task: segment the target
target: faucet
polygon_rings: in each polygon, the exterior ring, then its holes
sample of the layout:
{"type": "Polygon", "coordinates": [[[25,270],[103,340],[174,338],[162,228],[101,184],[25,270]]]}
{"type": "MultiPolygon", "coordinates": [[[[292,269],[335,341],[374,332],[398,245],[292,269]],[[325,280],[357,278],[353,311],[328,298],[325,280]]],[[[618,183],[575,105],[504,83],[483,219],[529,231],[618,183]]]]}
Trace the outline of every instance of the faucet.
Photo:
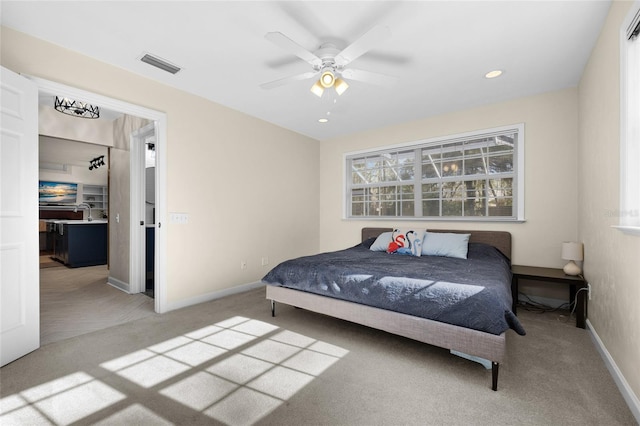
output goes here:
{"type": "Polygon", "coordinates": [[[91,214],[91,206],[87,203],[81,203],[75,206],[77,207],[74,210],[74,212],[77,212],[77,209],[83,206],[86,206],[88,210],[88,216],[87,220],[90,221],[92,221],[93,220],[91,214]]]}

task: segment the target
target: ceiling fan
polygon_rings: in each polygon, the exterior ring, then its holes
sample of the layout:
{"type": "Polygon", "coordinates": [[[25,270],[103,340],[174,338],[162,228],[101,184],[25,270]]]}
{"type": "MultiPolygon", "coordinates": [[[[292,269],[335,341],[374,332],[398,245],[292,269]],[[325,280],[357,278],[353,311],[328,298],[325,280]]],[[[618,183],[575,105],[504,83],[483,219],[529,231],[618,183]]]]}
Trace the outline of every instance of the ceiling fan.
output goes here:
{"type": "Polygon", "coordinates": [[[333,87],[339,96],[350,87],[344,79],[354,80],[377,85],[389,85],[395,82],[397,78],[378,73],[347,67],[351,62],[369,51],[391,35],[389,27],[377,26],[370,30],[344,49],[340,50],[332,43],[324,43],[314,52],[309,51],[280,32],[270,32],[265,35],[266,39],[304,60],[312,66],[312,71],[307,72],[264,83],[259,86],[265,89],[271,89],[297,81],[310,79],[319,75],[319,79],[311,87],[311,92],[320,97],[326,89],[333,87]]]}

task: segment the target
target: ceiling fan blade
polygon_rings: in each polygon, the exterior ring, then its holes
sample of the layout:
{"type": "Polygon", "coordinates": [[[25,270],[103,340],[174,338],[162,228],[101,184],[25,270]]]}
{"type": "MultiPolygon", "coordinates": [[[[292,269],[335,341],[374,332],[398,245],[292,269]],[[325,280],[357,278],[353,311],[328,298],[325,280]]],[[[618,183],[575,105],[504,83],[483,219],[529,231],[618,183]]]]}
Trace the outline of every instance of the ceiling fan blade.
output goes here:
{"type": "Polygon", "coordinates": [[[260,87],[264,89],[270,89],[282,86],[293,82],[298,81],[304,80],[312,78],[318,74],[317,70],[291,76],[269,82],[261,84],[260,87]]]}
{"type": "Polygon", "coordinates": [[[335,61],[338,66],[343,66],[351,62],[376,46],[384,40],[391,36],[391,32],[389,28],[385,26],[377,26],[374,27],[344,49],[335,57],[335,61]]]}
{"type": "Polygon", "coordinates": [[[322,64],[322,60],[317,56],[283,34],[279,32],[270,32],[265,35],[265,38],[280,47],[290,52],[314,66],[320,67],[322,64]]]}
{"type": "Polygon", "coordinates": [[[347,79],[354,80],[376,85],[383,86],[389,86],[394,84],[398,81],[397,77],[387,75],[363,70],[349,68],[342,71],[342,76],[347,79]]]}

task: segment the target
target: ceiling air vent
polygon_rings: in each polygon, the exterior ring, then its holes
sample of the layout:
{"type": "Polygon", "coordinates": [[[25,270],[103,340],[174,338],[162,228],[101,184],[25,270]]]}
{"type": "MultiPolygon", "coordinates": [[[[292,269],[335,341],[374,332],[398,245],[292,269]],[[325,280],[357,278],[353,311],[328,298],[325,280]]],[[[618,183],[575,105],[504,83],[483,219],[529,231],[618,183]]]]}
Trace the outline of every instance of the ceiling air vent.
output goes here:
{"type": "Polygon", "coordinates": [[[181,68],[170,63],[157,57],[155,57],[149,54],[144,54],[140,59],[141,61],[173,74],[175,74],[181,70],[181,68]]]}

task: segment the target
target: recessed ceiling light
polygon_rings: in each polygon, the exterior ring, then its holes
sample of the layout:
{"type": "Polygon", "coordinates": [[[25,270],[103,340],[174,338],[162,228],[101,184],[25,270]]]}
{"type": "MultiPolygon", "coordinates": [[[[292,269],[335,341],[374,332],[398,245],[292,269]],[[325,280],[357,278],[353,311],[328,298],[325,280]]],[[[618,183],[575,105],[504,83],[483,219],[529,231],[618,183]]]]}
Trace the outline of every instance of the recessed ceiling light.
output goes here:
{"type": "Polygon", "coordinates": [[[485,78],[490,79],[498,77],[502,75],[504,71],[500,70],[494,70],[485,74],[485,78]]]}
{"type": "Polygon", "coordinates": [[[327,123],[329,120],[326,118],[321,118],[317,120],[319,121],[317,122],[323,123],[327,123]]]}

